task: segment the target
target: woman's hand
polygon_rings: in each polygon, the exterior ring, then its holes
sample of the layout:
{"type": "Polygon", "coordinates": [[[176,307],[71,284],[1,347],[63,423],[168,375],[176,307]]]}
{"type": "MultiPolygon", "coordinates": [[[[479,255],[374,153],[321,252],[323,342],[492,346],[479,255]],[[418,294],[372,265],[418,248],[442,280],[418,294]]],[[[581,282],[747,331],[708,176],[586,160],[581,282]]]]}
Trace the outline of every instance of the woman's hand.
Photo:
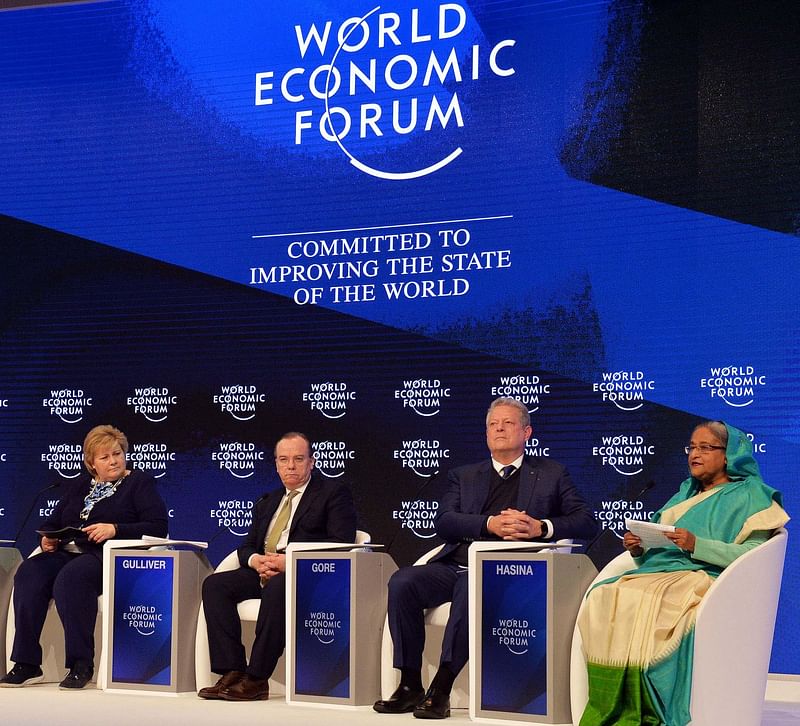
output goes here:
{"type": "Polygon", "coordinates": [[[626,531],[623,538],[623,545],[633,557],[638,557],[642,555],[644,551],[641,545],[641,538],[628,531],[626,531]]]}
{"type": "Polygon", "coordinates": [[[688,530],[680,528],[676,528],[674,532],[668,533],[664,533],[666,538],[673,542],[675,544],[681,549],[687,552],[694,552],[696,542],[696,538],[694,534],[688,530]]]}
{"type": "Polygon", "coordinates": [[[59,540],[55,538],[49,538],[43,535],[40,542],[40,546],[43,552],[54,552],[58,549],[59,545],[59,540]]]}
{"type": "Polygon", "coordinates": [[[115,524],[101,523],[95,523],[82,528],[82,529],[87,535],[89,541],[98,544],[106,541],[112,538],[116,535],[117,530],[115,524]]]}

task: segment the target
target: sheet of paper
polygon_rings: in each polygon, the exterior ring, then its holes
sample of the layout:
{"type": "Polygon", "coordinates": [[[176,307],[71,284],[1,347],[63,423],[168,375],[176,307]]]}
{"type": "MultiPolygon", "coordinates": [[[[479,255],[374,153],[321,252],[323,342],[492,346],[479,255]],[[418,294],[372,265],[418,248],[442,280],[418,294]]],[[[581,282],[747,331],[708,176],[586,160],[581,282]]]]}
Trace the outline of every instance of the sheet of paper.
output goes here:
{"type": "Polygon", "coordinates": [[[656,548],[676,548],[678,547],[664,536],[663,532],[674,532],[675,527],[670,525],[665,525],[630,519],[625,520],[627,530],[640,537],[643,549],[656,548]]]}

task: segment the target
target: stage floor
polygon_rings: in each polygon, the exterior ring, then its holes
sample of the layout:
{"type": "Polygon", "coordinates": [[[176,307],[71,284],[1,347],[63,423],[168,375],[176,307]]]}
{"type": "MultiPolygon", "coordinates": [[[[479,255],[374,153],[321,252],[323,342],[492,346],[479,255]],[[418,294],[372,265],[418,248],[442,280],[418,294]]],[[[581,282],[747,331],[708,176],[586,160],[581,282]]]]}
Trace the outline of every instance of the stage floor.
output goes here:
{"type": "MultiPolygon", "coordinates": [[[[288,706],[280,695],[267,702],[243,703],[204,701],[191,694],[168,696],[128,695],[98,691],[93,686],[78,692],[59,691],[56,684],[44,684],[18,689],[0,689],[0,720],[5,725],[56,723],[60,726],[86,726],[94,722],[107,723],[117,726],[141,726],[145,724],[186,724],[192,726],[216,726],[236,720],[241,723],[279,723],[284,726],[396,726],[401,723],[420,723],[410,715],[390,716],[377,714],[369,707],[350,709],[288,706]]],[[[766,702],[762,726],[800,726],[800,703],[766,702]]],[[[467,710],[455,710],[448,723],[469,723],[467,710]]]]}

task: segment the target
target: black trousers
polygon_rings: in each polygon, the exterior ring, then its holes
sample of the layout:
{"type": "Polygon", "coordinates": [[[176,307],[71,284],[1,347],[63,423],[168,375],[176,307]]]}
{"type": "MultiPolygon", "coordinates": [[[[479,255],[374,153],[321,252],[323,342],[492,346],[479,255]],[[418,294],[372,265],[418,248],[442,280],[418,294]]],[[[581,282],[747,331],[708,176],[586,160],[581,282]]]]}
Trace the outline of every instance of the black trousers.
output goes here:
{"type": "Polygon", "coordinates": [[[388,619],[394,647],[393,664],[395,668],[421,669],[425,638],[424,610],[451,600],[451,610],[444,634],[440,664],[447,663],[454,674],[458,674],[468,660],[468,579],[467,570],[453,563],[439,561],[423,565],[400,568],[390,579],[388,589],[388,619]]]}
{"type": "Polygon", "coordinates": [[[22,562],[16,573],[14,583],[15,634],[11,661],[39,666],[42,662],[42,649],[39,641],[51,598],[55,600],[57,610],[64,627],[65,637],[65,666],[71,669],[78,660],[93,662],[95,649],[94,635],[97,613],[97,599],[102,591],[102,562],[96,555],[91,553],[75,554],[59,550],[51,553],[41,553],[22,562]]]}
{"type": "Polygon", "coordinates": [[[241,567],[236,570],[212,574],[204,580],[202,597],[207,626],[210,655],[211,671],[221,675],[232,670],[245,671],[255,678],[269,678],[285,648],[285,574],[278,574],[269,579],[262,589],[258,575],[254,569],[241,567]],[[260,597],[261,603],[255,630],[255,637],[249,665],[246,660],[246,653],[242,641],[241,624],[236,605],[241,601],[260,597]]]}

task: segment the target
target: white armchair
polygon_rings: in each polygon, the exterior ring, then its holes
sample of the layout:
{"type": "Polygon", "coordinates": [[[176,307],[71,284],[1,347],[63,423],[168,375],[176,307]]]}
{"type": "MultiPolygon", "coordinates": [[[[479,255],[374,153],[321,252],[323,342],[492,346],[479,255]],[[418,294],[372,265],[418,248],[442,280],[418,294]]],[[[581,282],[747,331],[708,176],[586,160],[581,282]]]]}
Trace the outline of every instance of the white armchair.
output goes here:
{"type": "MultiPolygon", "coordinates": [[[[691,726],[718,726],[722,724],[735,724],[739,726],[760,726],[788,533],[781,527],[768,541],[744,554],[727,567],[714,582],[698,608],[695,629],[694,661],[690,710],[692,717],[691,726]]],[[[588,700],[588,678],[580,631],[576,625],[572,642],[570,687],[573,722],[578,722],[588,700]]],[[[614,559],[599,573],[593,584],[635,568],[635,563],[626,551],[614,559]]]]}

